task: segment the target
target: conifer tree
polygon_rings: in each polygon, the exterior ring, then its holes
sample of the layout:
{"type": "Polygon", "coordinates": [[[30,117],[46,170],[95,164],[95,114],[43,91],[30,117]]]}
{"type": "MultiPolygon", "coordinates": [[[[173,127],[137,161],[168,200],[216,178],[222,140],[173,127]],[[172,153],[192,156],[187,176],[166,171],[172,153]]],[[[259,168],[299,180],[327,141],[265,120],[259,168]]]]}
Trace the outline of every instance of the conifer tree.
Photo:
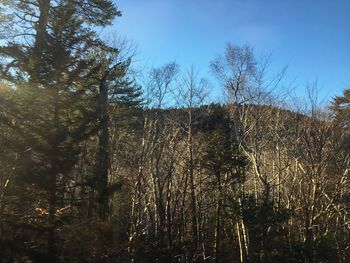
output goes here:
{"type": "Polygon", "coordinates": [[[111,52],[119,52],[105,45],[96,34],[93,28],[109,25],[120,13],[112,1],[106,0],[99,1],[89,0],[72,1],[64,0],[51,1],[47,0],[28,1],[17,0],[13,1],[1,1],[2,26],[13,29],[3,36],[3,44],[0,48],[0,78],[12,88],[1,99],[1,125],[10,131],[11,136],[2,136],[1,140],[9,146],[12,155],[16,155],[16,179],[25,182],[35,196],[32,206],[27,211],[29,217],[33,209],[42,213],[42,231],[47,232],[47,254],[36,260],[44,260],[50,262],[58,262],[56,230],[60,223],[59,212],[64,204],[64,192],[79,155],[81,142],[97,132],[99,127],[98,121],[99,89],[103,83],[102,65],[90,51],[95,50],[107,50],[111,52]]]}
{"type": "Polygon", "coordinates": [[[335,98],[332,105],[332,109],[335,115],[335,120],[337,124],[344,128],[348,128],[350,119],[350,89],[345,89],[343,92],[343,96],[339,96],[335,97],[335,98]]]}

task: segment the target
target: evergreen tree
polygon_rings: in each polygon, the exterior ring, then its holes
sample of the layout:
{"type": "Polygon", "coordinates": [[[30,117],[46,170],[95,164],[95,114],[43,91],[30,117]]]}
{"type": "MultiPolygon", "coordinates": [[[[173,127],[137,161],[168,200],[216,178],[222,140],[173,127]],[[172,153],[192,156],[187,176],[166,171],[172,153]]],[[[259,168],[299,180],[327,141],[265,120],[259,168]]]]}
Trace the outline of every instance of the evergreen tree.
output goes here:
{"type": "Polygon", "coordinates": [[[208,120],[205,131],[206,131],[206,146],[204,152],[202,165],[213,175],[213,184],[216,195],[215,204],[216,202],[215,227],[214,254],[215,262],[225,262],[225,253],[223,253],[224,241],[223,233],[227,211],[226,210],[229,193],[228,189],[231,188],[235,189],[234,196],[229,197],[237,202],[240,195],[239,186],[244,180],[244,175],[247,164],[247,161],[245,157],[240,151],[232,136],[228,112],[222,106],[213,104],[208,107],[208,120]]]}
{"type": "MultiPolygon", "coordinates": [[[[43,253],[42,248],[36,250],[36,260],[58,261],[57,240],[56,232],[61,223],[60,212],[64,207],[65,190],[69,185],[69,179],[79,156],[81,143],[92,135],[96,133],[99,127],[98,123],[99,87],[103,86],[104,67],[91,52],[91,50],[107,50],[111,52],[119,52],[110,48],[99,39],[92,27],[108,26],[115,17],[120,14],[115,5],[109,0],[96,1],[92,0],[70,1],[65,0],[55,1],[44,0],[32,1],[2,1],[2,15],[7,18],[2,20],[7,25],[11,23],[13,31],[7,34],[0,49],[1,66],[0,78],[11,87],[1,98],[1,128],[10,131],[1,137],[2,144],[8,145],[9,150],[8,155],[17,156],[14,166],[16,179],[25,184],[22,188],[30,190],[33,197],[32,203],[27,208],[24,214],[27,218],[33,218],[33,210],[40,214],[41,223],[38,231],[47,234],[47,253],[43,253]]],[[[23,240],[23,246],[28,248],[29,240],[23,240]]],[[[32,219],[25,224],[33,226],[32,219]]]]}
{"type": "Polygon", "coordinates": [[[336,123],[342,127],[343,128],[349,128],[350,116],[350,89],[345,89],[343,92],[343,96],[336,96],[332,104],[332,110],[333,110],[336,123]]]}

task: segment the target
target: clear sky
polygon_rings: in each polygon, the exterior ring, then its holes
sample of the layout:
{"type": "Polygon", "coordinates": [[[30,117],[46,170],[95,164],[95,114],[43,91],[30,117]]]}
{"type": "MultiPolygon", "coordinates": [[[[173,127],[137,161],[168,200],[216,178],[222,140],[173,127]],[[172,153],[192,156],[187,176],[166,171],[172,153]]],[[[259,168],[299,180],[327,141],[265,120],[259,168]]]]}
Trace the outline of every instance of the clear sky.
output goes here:
{"type": "Polygon", "coordinates": [[[255,48],[257,54],[272,52],[272,71],[276,71],[286,65],[289,67],[286,83],[292,82],[297,88],[296,95],[302,95],[307,82],[312,82],[317,78],[319,84],[322,88],[322,96],[327,96],[327,100],[342,93],[343,88],[350,87],[350,0],[115,0],[124,15],[116,21],[113,27],[117,34],[135,43],[138,47],[137,61],[157,66],[175,59],[184,69],[193,63],[200,68],[200,73],[205,77],[213,78],[209,68],[210,61],[217,55],[222,53],[227,42],[238,45],[248,44],[255,48]]]}

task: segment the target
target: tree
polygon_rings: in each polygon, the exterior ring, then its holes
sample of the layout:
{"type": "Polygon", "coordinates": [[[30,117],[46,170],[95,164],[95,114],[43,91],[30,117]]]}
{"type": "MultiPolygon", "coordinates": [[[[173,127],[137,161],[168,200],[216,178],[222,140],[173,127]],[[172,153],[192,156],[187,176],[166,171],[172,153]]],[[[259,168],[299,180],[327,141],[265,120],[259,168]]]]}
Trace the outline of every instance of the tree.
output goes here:
{"type": "Polygon", "coordinates": [[[48,0],[26,1],[2,1],[1,12],[8,18],[1,21],[6,24],[13,22],[13,31],[7,33],[4,45],[0,47],[1,67],[1,78],[13,87],[13,94],[16,104],[5,96],[2,106],[2,125],[10,129],[20,138],[20,142],[9,141],[10,137],[5,139],[12,147],[12,151],[19,156],[17,163],[20,168],[18,174],[22,171],[23,180],[27,181],[46,195],[39,208],[47,213],[46,229],[48,234],[47,243],[47,261],[54,262],[58,261],[56,230],[59,223],[58,212],[64,204],[65,189],[73,168],[77,162],[80,151],[81,143],[92,135],[98,130],[97,119],[97,101],[98,87],[104,81],[98,76],[102,66],[91,53],[92,49],[111,49],[98,38],[93,27],[105,26],[110,24],[120,13],[114,4],[109,0],[99,1],[52,1],[48,0]]]}
{"type": "Polygon", "coordinates": [[[95,173],[96,188],[97,192],[98,214],[101,220],[106,220],[108,213],[109,187],[108,187],[110,164],[110,136],[109,132],[110,128],[110,113],[120,116],[124,116],[124,120],[130,116],[129,110],[139,107],[142,103],[141,94],[142,96],[141,88],[136,84],[135,80],[130,80],[129,68],[131,61],[131,57],[125,59],[120,56],[121,50],[110,48],[108,51],[102,50],[99,55],[101,56],[99,59],[102,66],[100,70],[99,91],[99,133],[99,141],[95,173]]]}
{"type": "Polygon", "coordinates": [[[225,218],[228,194],[224,189],[231,187],[235,189],[231,198],[238,202],[241,194],[238,186],[239,186],[244,179],[245,170],[247,163],[245,156],[241,153],[239,148],[232,136],[228,113],[222,107],[217,105],[211,105],[208,110],[209,116],[206,130],[207,134],[206,139],[207,143],[204,152],[202,165],[210,172],[213,177],[213,183],[215,186],[216,201],[215,199],[216,210],[215,215],[214,254],[215,262],[222,262],[223,260],[222,246],[223,232],[225,226],[224,222],[225,218]]]}
{"type": "MultiPolygon", "coordinates": [[[[204,78],[198,81],[198,73],[195,66],[191,66],[182,78],[178,88],[179,99],[179,106],[183,106],[188,116],[186,122],[183,126],[187,135],[187,164],[186,177],[188,177],[190,190],[191,227],[192,237],[191,252],[190,259],[191,257],[193,262],[199,255],[201,242],[201,238],[198,215],[198,206],[197,201],[195,173],[196,171],[196,163],[194,150],[193,125],[196,120],[194,113],[195,109],[199,107],[203,102],[206,96],[207,82],[204,78]]],[[[186,193],[186,189],[184,189],[184,196],[186,193]]],[[[186,183],[184,187],[188,187],[186,183]]]]}
{"type": "Polygon", "coordinates": [[[150,70],[149,75],[149,81],[147,85],[147,95],[146,102],[150,108],[151,107],[159,109],[165,106],[168,106],[169,100],[168,96],[173,92],[173,84],[176,77],[179,72],[179,65],[175,62],[171,62],[159,67],[155,67],[150,70]]]}
{"type": "Polygon", "coordinates": [[[343,96],[336,96],[332,104],[332,111],[333,109],[336,124],[345,129],[349,127],[350,113],[350,89],[345,89],[343,92],[343,96]]]}

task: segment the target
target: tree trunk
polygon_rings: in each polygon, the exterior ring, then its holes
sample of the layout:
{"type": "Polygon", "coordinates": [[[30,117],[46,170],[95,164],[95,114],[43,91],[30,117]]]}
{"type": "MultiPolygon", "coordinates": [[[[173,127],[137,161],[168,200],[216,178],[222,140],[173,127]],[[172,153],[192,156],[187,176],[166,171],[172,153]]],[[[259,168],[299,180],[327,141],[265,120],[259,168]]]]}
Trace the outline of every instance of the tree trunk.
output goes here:
{"type": "Polygon", "coordinates": [[[35,34],[35,39],[33,51],[30,55],[31,69],[30,75],[30,79],[32,83],[40,83],[44,80],[41,77],[42,72],[47,71],[43,67],[42,61],[38,58],[42,57],[42,53],[47,40],[47,32],[46,30],[48,22],[50,9],[50,0],[38,0],[38,5],[39,11],[38,20],[35,26],[36,33],[35,34]]]}
{"type": "Polygon", "coordinates": [[[218,196],[216,213],[216,217],[215,236],[214,253],[215,259],[215,263],[221,262],[220,261],[220,256],[221,236],[221,222],[222,204],[223,200],[222,199],[222,192],[221,181],[221,177],[220,172],[217,176],[218,183],[217,181],[218,187],[218,196]]]}
{"type": "Polygon", "coordinates": [[[50,179],[49,192],[49,206],[48,225],[49,223],[48,232],[47,250],[48,258],[49,262],[55,262],[57,261],[56,257],[55,240],[55,230],[56,228],[55,215],[57,208],[57,201],[56,197],[57,185],[57,167],[54,159],[52,164],[53,168],[53,172],[50,179]]]}
{"type": "Polygon", "coordinates": [[[48,201],[49,205],[48,214],[48,231],[47,250],[47,254],[49,262],[57,262],[56,254],[57,252],[55,247],[56,243],[55,237],[56,223],[55,216],[57,208],[57,179],[59,171],[58,165],[59,161],[58,155],[59,149],[58,140],[59,134],[56,133],[59,132],[59,104],[58,106],[59,96],[58,89],[53,88],[55,93],[54,111],[54,120],[55,131],[52,143],[51,162],[51,174],[49,174],[50,177],[48,183],[48,201]]]}
{"type": "Polygon", "coordinates": [[[188,137],[188,170],[190,182],[190,187],[191,201],[190,205],[191,209],[191,216],[192,222],[191,226],[192,230],[192,239],[193,245],[192,249],[193,253],[192,252],[192,257],[195,257],[196,254],[200,243],[199,239],[198,228],[197,207],[195,188],[194,177],[193,151],[192,138],[192,110],[190,107],[189,112],[188,137]]]}
{"type": "Polygon", "coordinates": [[[100,93],[99,96],[99,114],[100,122],[99,145],[99,149],[97,159],[97,174],[96,172],[97,180],[97,189],[98,217],[103,221],[107,219],[108,215],[108,196],[109,198],[108,189],[108,182],[109,160],[109,126],[108,103],[108,87],[106,81],[107,76],[107,72],[102,79],[99,88],[100,93]]]}

